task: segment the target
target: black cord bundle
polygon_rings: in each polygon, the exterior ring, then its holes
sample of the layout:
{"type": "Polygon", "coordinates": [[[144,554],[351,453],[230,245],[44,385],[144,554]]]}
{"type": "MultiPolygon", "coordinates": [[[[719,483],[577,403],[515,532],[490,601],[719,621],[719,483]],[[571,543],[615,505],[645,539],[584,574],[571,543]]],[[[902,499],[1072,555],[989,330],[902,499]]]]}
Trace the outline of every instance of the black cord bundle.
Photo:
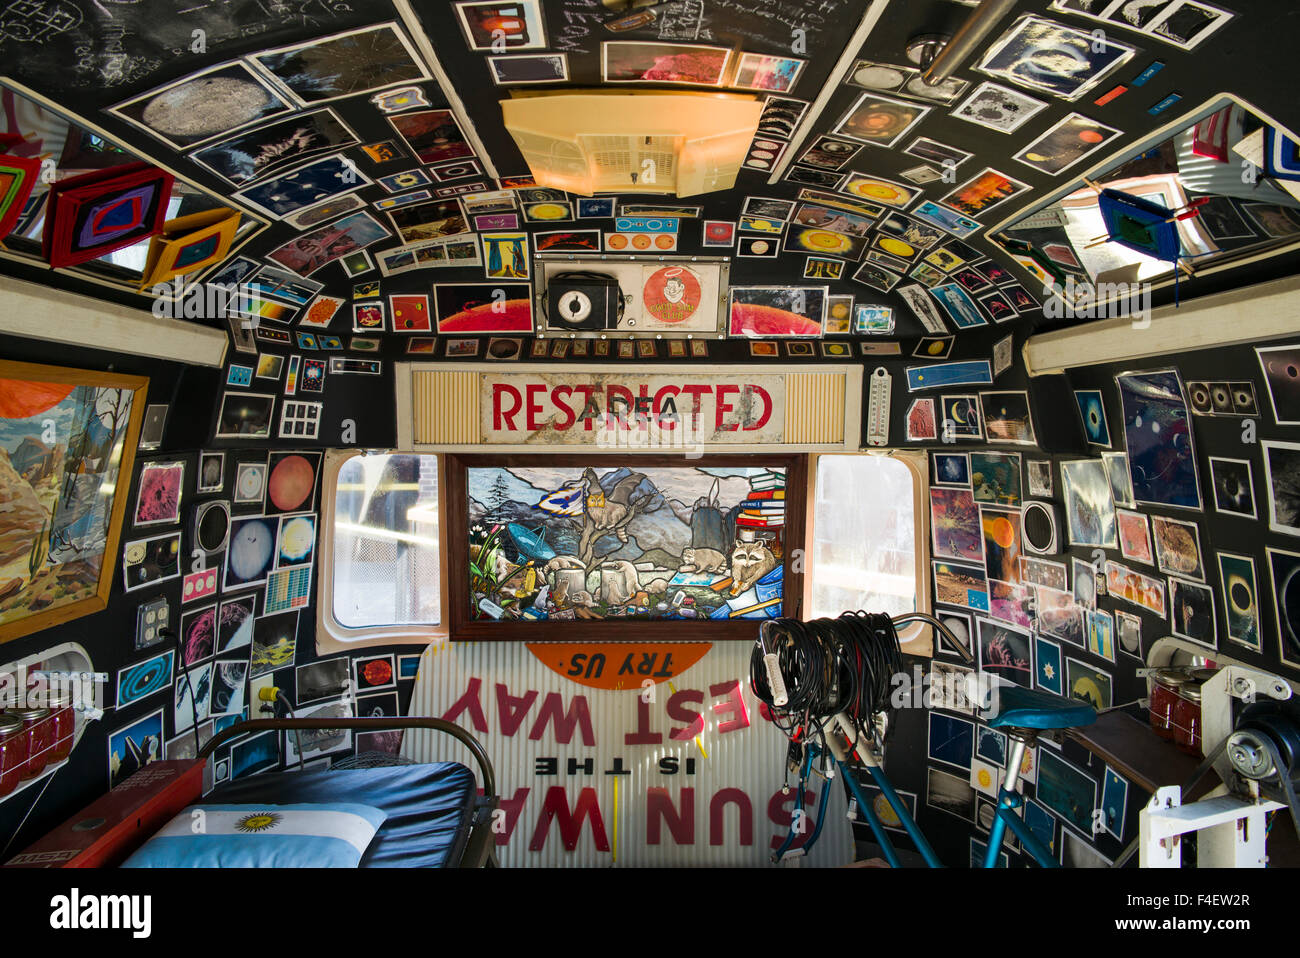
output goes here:
{"type": "Polygon", "coordinates": [[[757,642],[751,656],[751,688],[756,698],[767,706],[775,724],[796,742],[820,732],[821,723],[843,712],[852,719],[860,735],[866,736],[874,729],[873,716],[893,710],[890,701],[894,676],[904,671],[898,634],[889,615],[847,611],[834,619],[822,618],[806,622],[781,617],[768,624],[772,637],[768,651],[775,654],[788,697],[786,705],[775,706],[761,642],[757,642]]]}

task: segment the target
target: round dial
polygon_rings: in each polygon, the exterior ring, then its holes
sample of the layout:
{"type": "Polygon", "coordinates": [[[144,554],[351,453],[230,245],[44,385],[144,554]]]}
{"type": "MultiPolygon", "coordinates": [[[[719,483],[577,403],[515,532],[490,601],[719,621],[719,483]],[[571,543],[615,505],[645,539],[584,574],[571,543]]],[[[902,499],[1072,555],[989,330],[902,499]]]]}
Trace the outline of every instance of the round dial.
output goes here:
{"type": "Polygon", "coordinates": [[[559,307],[562,320],[568,323],[575,323],[582,322],[590,316],[592,309],[591,299],[584,293],[578,290],[571,290],[562,294],[559,299],[559,307]]]}
{"type": "Polygon", "coordinates": [[[245,498],[254,498],[260,495],[262,491],[263,477],[262,469],[248,469],[241,473],[238,480],[240,495],[245,498]]]}

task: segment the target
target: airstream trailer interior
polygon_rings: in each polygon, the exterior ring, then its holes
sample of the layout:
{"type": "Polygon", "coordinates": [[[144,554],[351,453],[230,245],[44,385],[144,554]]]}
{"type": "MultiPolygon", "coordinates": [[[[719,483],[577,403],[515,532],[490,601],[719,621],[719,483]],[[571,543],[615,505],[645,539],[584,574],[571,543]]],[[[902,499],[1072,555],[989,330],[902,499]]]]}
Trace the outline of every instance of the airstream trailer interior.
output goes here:
{"type": "MultiPolygon", "coordinates": [[[[1111,868],[1121,883],[1149,868],[1280,867],[1299,863],[1300,705],[1300,117],[1286,69],[1300,36],[1300,10],[1269,0],[412,0],[163,3],[6,0],[0,9],[0,861],[68,894],[61,868],[1111,868]]],[[[81,927],[71,898],[52,905],[51,927],[81,927]]]]}

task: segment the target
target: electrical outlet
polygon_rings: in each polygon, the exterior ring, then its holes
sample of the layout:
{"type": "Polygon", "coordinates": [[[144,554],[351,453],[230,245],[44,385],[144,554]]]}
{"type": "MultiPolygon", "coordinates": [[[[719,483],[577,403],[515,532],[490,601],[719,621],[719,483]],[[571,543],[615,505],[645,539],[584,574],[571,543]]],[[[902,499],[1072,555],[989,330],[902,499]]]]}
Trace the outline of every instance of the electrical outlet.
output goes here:
{"type": "Polygon", "coordinates": [[[138,651],[152,647],[164,641],[160,631],[169,625],[170,607],[166,597],[160,596],[139,605],[137,611],[137,628],[135,638],[135,650],[138,651]]]}

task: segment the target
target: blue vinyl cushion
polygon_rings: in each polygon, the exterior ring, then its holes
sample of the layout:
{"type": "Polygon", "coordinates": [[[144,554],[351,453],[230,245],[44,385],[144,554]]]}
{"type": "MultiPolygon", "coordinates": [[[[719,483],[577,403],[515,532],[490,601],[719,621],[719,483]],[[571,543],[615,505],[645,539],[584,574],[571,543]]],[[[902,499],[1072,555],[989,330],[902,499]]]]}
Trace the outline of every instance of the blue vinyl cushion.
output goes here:
{"type": "Polygon", "coordinates": [[[207,797],[210,802],[358,802],[380,809],[387,816],[364,855],[358,867],[458,867],[468,838],[477,795],[476,779],[470,770],[457,762],[342,770],[287,771],[254,775],[218,787],[207,797]]]}
{"type": "Polygon", "coordinates": [[[985,719],[990,728],[1013,727],[1043,730],[1079,727],[1094,724],[1098,715],[1091,705],[1081,700],[1064,698],[1054,694],[1013,685],[1005,685],[996,689],[993,706],[994,712],[985,719]]]}

